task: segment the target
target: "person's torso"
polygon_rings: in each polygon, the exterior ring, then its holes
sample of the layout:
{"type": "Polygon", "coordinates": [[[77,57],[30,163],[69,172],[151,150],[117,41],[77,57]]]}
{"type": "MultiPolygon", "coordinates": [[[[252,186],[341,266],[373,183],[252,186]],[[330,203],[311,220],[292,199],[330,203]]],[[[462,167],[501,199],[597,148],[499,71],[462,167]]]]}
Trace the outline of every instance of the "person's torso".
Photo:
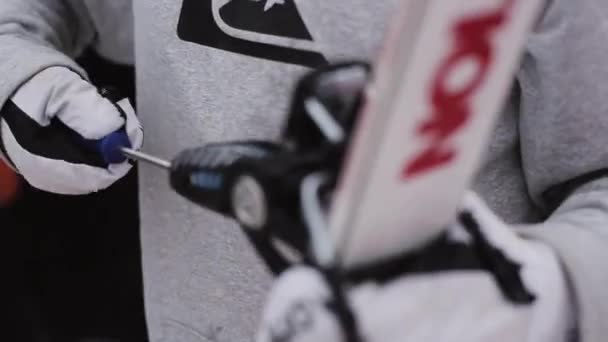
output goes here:
{"type": "MultiPolygon", "coordinates": [[[[190,107],[198,113],[190,116],[196,121],[213,121],[214,125],[204,124],[191,129],[206,141],[251,138],[272,138],[279,134],[294,85],[299,76],[312,68],[333,62],[354,59],[371,61],[377,55],[383,41],[383,35],[396,2],[392,0],[369,3],[365,1],[325,2],[282,0],[167,0],[160,2],[151,1],[138,9],[139,45],[138,64],[152,66],[140,72],[158,77],[171,76],[164,81],[173,91],[154,94],[153,101],[159,103],[171,98],[178,94],[180,102],[171,105],[178,112],[193,113],[183,106],[190,107]]],[[[512,171],[522,168],[519,162],[517,119],[517,96],[513,96],[498,124],[494,138],[489,144],[488,159],[477,180],[475,189],[484,195],[494,208],[514,222],[529,220],[537,216],[528,196],[519,196],[526,191],[523,183],[510,190],[504,184],[503,179],[510,179],[509,185],[522,175],[512,171]]],[[[105,2],[84,0],[97,33],[95,48],[101,55],[119,63],[130,64],[134,62],[132,0],[105,2]]],[[[161,85],[159,81],[139,85],[154,93],[161,85]]]]}
{"type": "MultiPolygon", "coordinates": [[[[384,32],[397,0],[370,1],[362,0],[135,0],[134,4],[138,97],[138,110],[146,131],[145,151],[169,158],[184,148],[217,141],[276,138],[280,133],[295,83],[300,76],[315,67],[342,60],[373,60],[381,47],[384,32]]],[[[166,174],[143,166],[140,171],[144,265],[148,316],[153,341],[250,341],[269,278],[234,224],[189,204],[170,192],[166,174]]],[[[500,122],[489,148],[487,162],[480,172],[475,187],[496,211],[511,223],[535,220],[535,211],[527,194],[518,151],[517,104],[515,95],[500,122]]],[[[111,35],[111,27],[103,25],[102,36],[111,35]]],[[[103,14],[106,9],[95,9],[103,14]]]]}

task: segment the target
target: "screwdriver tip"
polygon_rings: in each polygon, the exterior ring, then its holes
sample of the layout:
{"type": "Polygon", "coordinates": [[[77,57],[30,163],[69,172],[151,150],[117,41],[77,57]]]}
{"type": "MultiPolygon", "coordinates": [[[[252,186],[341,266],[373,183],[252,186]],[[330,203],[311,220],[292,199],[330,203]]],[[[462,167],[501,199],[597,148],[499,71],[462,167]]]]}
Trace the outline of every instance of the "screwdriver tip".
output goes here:
{"type": "Polygon", "coordinates": [[[131,149],[122,146],[121,151],[130,159],[147,163],[154,166],[164,169],[171,169],[171,162],[148,154],[131,149]]]}

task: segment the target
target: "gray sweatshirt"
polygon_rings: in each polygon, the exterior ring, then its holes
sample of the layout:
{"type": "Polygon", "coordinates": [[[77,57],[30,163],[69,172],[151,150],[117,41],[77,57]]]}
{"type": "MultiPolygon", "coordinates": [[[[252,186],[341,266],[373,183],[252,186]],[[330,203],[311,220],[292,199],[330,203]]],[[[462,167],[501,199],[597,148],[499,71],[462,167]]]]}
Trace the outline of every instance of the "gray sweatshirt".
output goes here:
{"type": "MultiPolygon", "coordinates": [[[[38,71],[52,65],[62,65],[83,73],[71,59],[91,44],[104,56],[123,63],[136,62],[138,70],[138,109],[147,133],[145,150],[168,158],[183,148],[214,141],[255,138],[272,138],[278,136],[295,80],[311,67],[340,59],[373,59],[396,1],[342,0],[323,1],[243,0],[134,0],[136,60],[133,60],[131,2],[127,0],[1,0],[0,13],[0,105],[25,81],[38,71]]],[[[608,88],[602,85],[608,77],[608,2],[604,0],[551,0],[529,43],[509,101],[489,146],[486,164],[480,171],[474,188],[504,220],[521,226],[521,235],[548,243],[558,254],[572,288],[582,342],[603,341],[608,334],[608,296],[604,288],[608,280],[608,268],[602,264],[608,257],[608,133],[608,88]]],[[[165,173],[144,166],[141,171],[142,237],[146,307],[152,341],[250,341],[270,278],[234,223],[192,205],[170,192],[165,173]]]]}

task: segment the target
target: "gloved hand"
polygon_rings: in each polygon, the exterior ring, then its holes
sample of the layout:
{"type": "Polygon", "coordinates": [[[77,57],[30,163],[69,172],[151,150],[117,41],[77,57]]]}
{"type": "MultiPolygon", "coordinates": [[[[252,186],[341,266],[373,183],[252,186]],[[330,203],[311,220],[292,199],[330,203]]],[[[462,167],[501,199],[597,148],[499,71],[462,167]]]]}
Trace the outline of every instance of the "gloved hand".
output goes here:
{"type": "Polygon", "coordinates": [[[133,148],[140,149],[143,139],[143,131],[132,106],[127,98],[118,98],[109,92],[101,91],[83,79],[79,75],[64,67],[51,67],[40,72],[20,87],[12,97],[8,100],[0,111],[0,150],[11,165],[33,186],[45,191],[61,194],[76,195],[92,193],[106,188],[127,174],[132,166],[126,161],[120,164],[107,165],[99,155],[85,146],[82,140],[98,140],[120,129],[125,129],[133,148]]]}
{"type": "MultiPolygon", "coordinates": [[[[455,223],[444,236],[428,246],[398,260],[362,271],[342,275],[340,286],[344,291],[347,304],[355,319],[358,342],[454,341],[521,341],[548,342],[567,341],[572,327],[571,307],[566,281],[556,257],[550,248],[539,242],[524,240],[492,213],[479,198],[471,194],[465,199],[463,222],[455,223]]],[[[315,268],[299,266],[285,272],[275,284],[266,307],[257,342],[354,342],[345,337],[344,318],[337,314],[335,294],[326,276],[315,268]]]]}

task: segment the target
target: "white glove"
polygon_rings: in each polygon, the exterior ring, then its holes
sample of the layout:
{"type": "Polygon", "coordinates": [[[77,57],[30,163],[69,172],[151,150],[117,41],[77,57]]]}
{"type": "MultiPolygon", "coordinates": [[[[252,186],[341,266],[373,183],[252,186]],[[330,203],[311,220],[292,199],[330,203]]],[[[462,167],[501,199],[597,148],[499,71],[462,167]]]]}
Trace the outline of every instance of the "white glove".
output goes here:
{"type": "MultiPolygon", "coordinates": [[[[507,299],[490,272],[471,265],[458,267],[458,255],[441,248],[430,249],[427,253],[417,251],[414,264],[408,263],[409,272],[378,281],[378,277],[352,285],[346,291],[349,305],[355,317],[362,342],[447,341],[451,342],[502,341],[556,342],[567,341],[572,330],[572,308],[566,282],[557,259],[552,250],[540,243],[521,239],[486,207],[484,203],[474,195],[469,195],[465,201],[464,209],[472,214],[488,242],[503,252],[508,259],[521,265],[521,278],[526,289],[536,297],[532,304],[516,304],[507,299]],[[442,269],[437,267],[437,261],[442,259],[452,264],[442,269]]],[[[275,284],[266,307],[257,342],[347,342],[339,318],[331,308],[333,295],[323,275],[314,268],[300,266],[285,272],[275,284]]],[[[471,242],[472,238],[460,224],[455,224],[448,233],[450,244],[476,258],[477,253],[471,242]]]]}
{"type": "Polygon", "coordinates": [[[134,149],[140,149],[143,139],[142,128],[128,99],[119,99],[102,92],[75,73],[65,67],[51,67],[40,72],[19,88],[0,110],[0,154],[33,186],[42,190],[61,194],[76,195],[92,193],[106,188],[127,174],[132,166],[127,162],[107,165],[99,155],[79,143],[80,139],[99,140],[111,133],[124,128],[134,149]]]}

